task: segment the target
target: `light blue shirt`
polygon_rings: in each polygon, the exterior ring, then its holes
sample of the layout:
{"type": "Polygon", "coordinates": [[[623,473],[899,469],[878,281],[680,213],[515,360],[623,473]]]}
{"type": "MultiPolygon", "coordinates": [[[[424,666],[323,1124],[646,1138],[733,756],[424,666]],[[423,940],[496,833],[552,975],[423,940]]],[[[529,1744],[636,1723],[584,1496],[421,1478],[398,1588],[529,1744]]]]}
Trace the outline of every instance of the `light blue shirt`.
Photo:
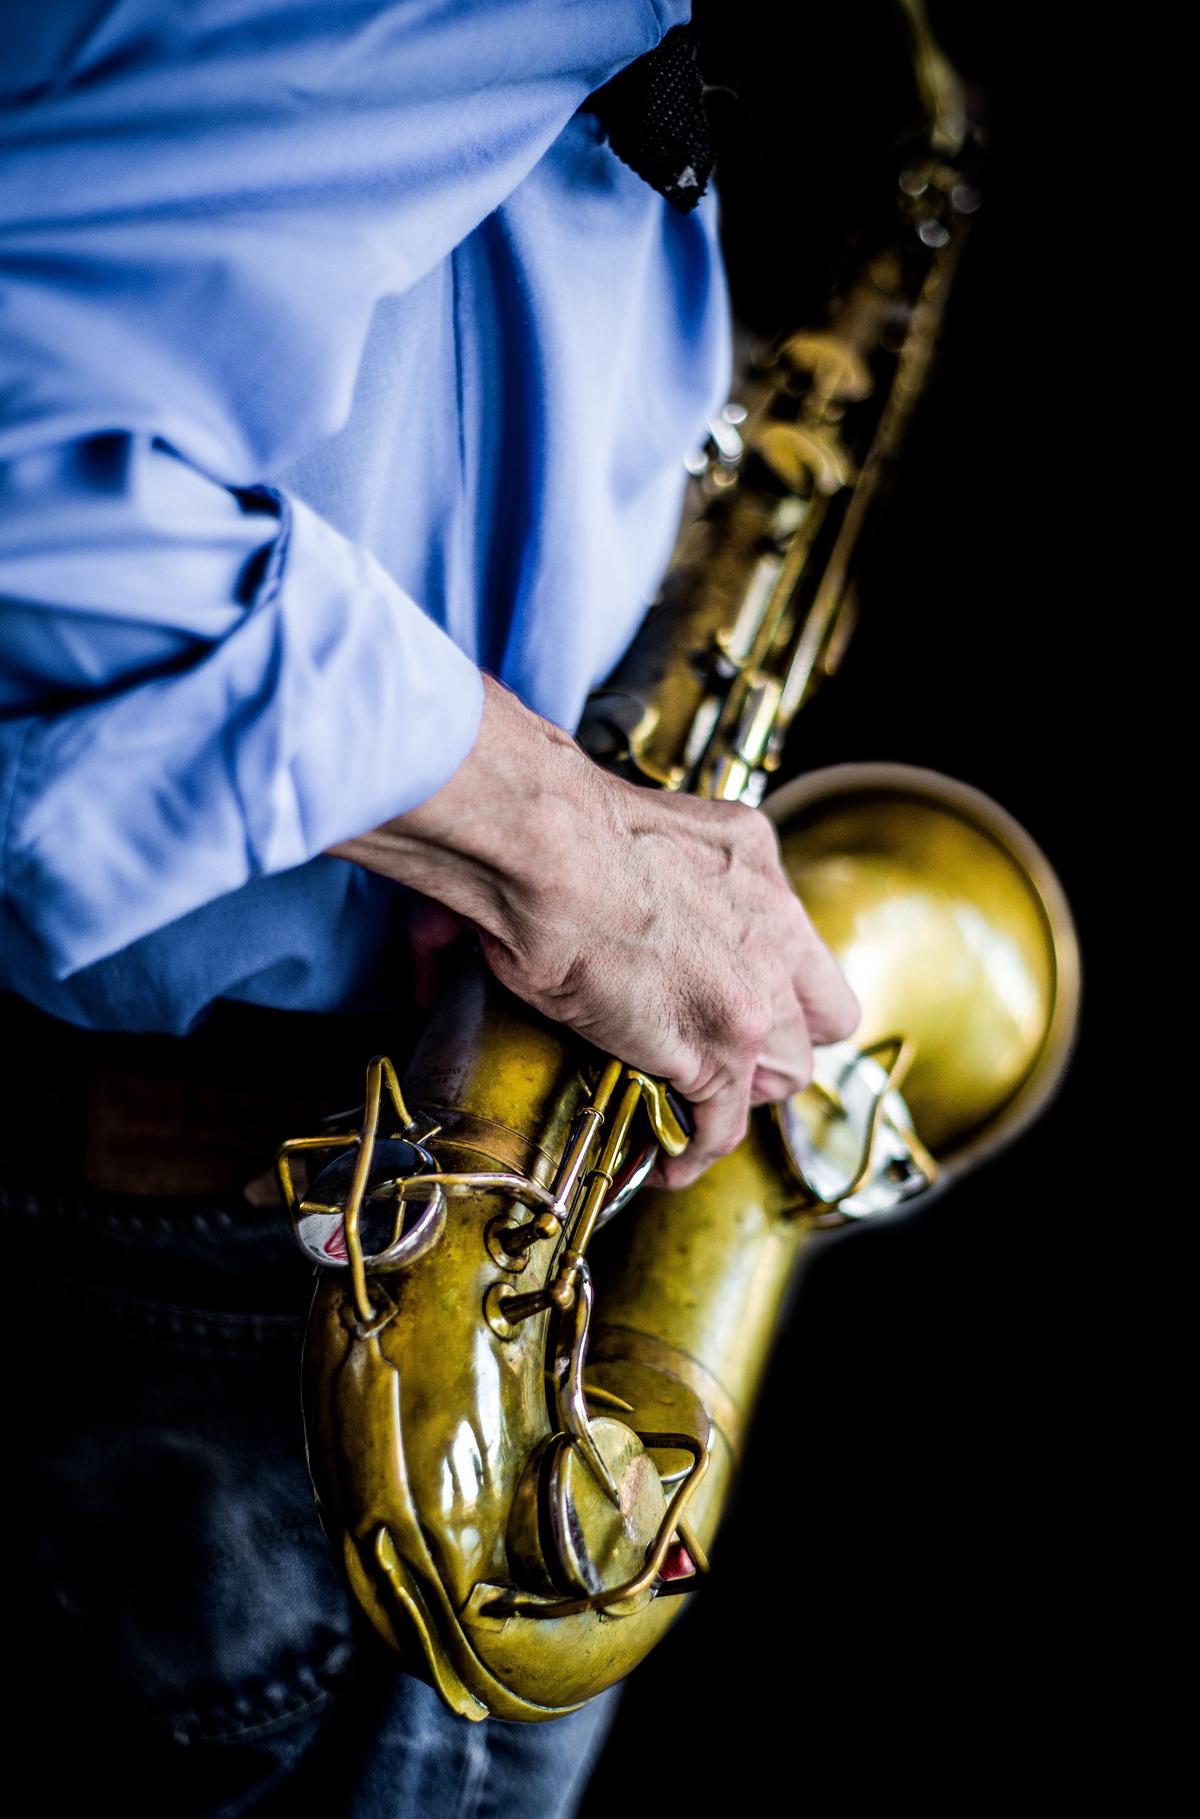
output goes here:
{"type": "Polygon", "coordinates": [[[0,8],[0,825],[3,917],[0,983],[65,1019],[98,1027],[186,1032],[218,997],[311,1011],[356,1007],[385,999],[402,893],[325,850],[422,802],[463,762],[479,726],[482,666],[566,728],[631,638],[667,560],[681,502],[684,458],[727,393],[730,368],[729,312],[712,194],[682,216],[615,156],[583,99],[690,13],[670,0],[57,0],[43,8],[0,8]]]}

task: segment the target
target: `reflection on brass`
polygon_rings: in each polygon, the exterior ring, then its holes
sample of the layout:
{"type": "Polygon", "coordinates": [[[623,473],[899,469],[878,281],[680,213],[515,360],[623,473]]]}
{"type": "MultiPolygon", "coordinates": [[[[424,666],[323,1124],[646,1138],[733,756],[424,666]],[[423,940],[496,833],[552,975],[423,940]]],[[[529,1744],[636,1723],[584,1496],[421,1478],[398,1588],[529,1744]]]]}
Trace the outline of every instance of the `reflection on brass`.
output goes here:
{"type": "MultiPolygon", "coordinates": [[[[809,1092],[755,1117],[743,1143],[683,1193],[640,1187],[655,1153],[684,1148],[687,1129],[662,1084],[590,1049],[506,994],[480,964],[467,967],[440,1001],[401,1083],[383,1058],[371,1062],[360,1124],[284,1146],[280,1185],[299,1240],[320,1267],[305,1340],[303,1394],[309,1460],[324,1527],[354,1595],[378,1631],[463,1716],[540,1721],[573,1709],[621,1678],[649,1652],[703,1572],[790,1279],[806,1236],[828,1224],[890,1209],[943,1186],[1035,1116],[1063,1070],[1076,1019],[1079,966],[1069,912],[1048,864],[1019,827],[980,793],[926,772],[879,765],[823,771],[766,794],[790,877],[857,990],[865,1018],[856,1041],[821,1051],[809,1092]],[[332,1158],[303,1188],[292,1172],[326,1150],[332,1158]]],[[[644,785],[757,804],[779,770],[789,725],[836,662],[848,630],[855,553],[928,368],[961,236],[961,97],[914,0],[906,0],[929,118],[924,151],[905,154],[889,236],[865,255],[825,324],[789,335],[754,367],[744,399],[726,407],[694,472],[698,508],[682,532],[655,611],[626,662],[590,702],[580,738],[595,757],[644,785]]]]}
{"type": "Polygon", "coordinates": [[[980,792],[936,774],[900,765],[846,765],[802,778],[780,790],[766,805],[780,829],[785,865],[817,928],[840,961],[859,999],[864,1018],[854,1041],[862,1048],[899,1029],[913,1047],[902,1093],[916,1128],[950,1177],[1010,1136],[1041,1108],[1064,1068],[1074,1026],[1079,987],[1077,946],[1065,897],[1045,857],[1016,822],[980,792]]]}
{"type": "Polygon", "coordinates": [[[605,1497],[589,1472],[581,1466],[576,1450],[561,1436],[552,1441],[541,1464],[533,1541],[525,1556],[538,1552],[549,1590],[585,1595],[621,1585],[641,1571],[667,1507],[659,1474],[644,1446],[625,1423],[602,1415],[592,1424],[595,1441],[619,1490],[615,1505],[605,1497]]]}

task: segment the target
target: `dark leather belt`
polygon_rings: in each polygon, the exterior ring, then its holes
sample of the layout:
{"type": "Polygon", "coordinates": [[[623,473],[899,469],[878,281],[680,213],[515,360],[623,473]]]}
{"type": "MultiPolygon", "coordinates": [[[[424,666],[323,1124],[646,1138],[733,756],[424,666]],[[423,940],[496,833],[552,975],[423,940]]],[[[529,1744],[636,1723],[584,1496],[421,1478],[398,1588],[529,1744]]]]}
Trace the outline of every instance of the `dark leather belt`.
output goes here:
{"type": "Polygon", "coordinates": [[[315,1132],[323,1119],[361,1103],[365,1064],[373,1053],[386,1052],[402,1062],[415,1036],[415,1023],[402,1012],[385,1018],[317,1016],[229,1004],[218,1005],[201,1030],[185,1038],[86,1032],[47,1016],[16,998],[0,996],[0,1179],[10,1186],[83,1190],[127,1197],[223,1196],[241,1193],[258,1205],[275,1200],[272,1166],[276,1149],[287,1137],[315,1132]]]}

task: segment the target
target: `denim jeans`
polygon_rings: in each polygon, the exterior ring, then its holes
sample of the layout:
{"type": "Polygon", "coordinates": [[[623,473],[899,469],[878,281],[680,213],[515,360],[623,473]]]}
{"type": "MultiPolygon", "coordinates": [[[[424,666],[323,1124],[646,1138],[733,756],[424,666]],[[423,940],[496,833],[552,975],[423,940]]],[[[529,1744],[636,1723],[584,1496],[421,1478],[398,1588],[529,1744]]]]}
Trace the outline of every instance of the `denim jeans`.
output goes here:
{"type": "Polygon", "coordinates": [[[473,1724],[449,1714],[429,1687],[405,1674],[349,1605],[319,1530],[305,1468],[299,1397],[299,1349],[311,1278],[278,1213],[233,1200],[147,1200],[0,1185],[6,1269],[9,1580],[25,1634],[18,1647],[21,1747],[39,1767],[42,1805],[57,1811],[74,1799],[116,1798],[125,1814],[168,1819],[319,1814],[325,1819],[483,1819],[493,1813],[551,1819],[572,1813],[611,1712],[612,1693],[575,1715],[545,1725],[473,1724]]]}

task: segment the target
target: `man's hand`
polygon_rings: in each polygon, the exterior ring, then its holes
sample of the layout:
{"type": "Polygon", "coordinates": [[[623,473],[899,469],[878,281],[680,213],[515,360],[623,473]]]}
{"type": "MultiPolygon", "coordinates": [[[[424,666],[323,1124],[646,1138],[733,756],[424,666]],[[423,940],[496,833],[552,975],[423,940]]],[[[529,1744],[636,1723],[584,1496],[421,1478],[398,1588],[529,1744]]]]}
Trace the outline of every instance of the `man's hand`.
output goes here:
{"type": "Polygon", "coordinates": [[[773,825],[757,810],[638,788],[613,778],[590,761],[567,735],[527,710],[501,685],[485,677],[485,708],[476,746],[448,783],[421,807],[333,851],[414,888],[477,927],[488,964],[501,982],[536,1009],[575,1030],[602,1050],[670,1082],[694,1108],[696,1133],[684,1156],[660,1163],[659,1178],[672,1187],[686,1185],[742,1139],[750,1105],[785,1097],[811,1078],[812,1046],[850,1036],[860,1017],[854,995],[796,899],[783,871],[773,825]]]}

